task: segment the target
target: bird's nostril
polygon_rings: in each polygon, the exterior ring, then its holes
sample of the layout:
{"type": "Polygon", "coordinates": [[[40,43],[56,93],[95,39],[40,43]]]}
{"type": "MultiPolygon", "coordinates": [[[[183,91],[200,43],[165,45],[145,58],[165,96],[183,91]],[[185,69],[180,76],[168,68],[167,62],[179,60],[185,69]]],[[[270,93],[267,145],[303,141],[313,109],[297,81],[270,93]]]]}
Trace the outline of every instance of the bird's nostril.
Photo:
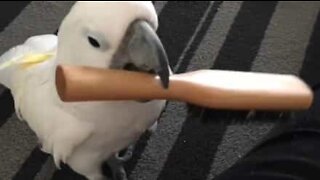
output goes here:
{"type": "Polygon", "coordinates": [[[125,64],[123,68],[124,70],[133,71],[139,71],[139,68],[132,63],[129,63],[125,64]]]}
{"type": "Polygon", "coordinates": [[[155,70],[153,69],[152,69],[147,72],[151,74],[156,74],[155,70]]]}
{"type": "Polygon", "coordinates": [[[125,70],[132,71],[143,72],[152,74],[156,74],[154,69],[150,69],[150,71],[147,67],[147,65],[144,65],[140,67],[141,66],[137,67],[135,64],[131,63],[128,63],[124,65],[123,68],[125,70]]]}

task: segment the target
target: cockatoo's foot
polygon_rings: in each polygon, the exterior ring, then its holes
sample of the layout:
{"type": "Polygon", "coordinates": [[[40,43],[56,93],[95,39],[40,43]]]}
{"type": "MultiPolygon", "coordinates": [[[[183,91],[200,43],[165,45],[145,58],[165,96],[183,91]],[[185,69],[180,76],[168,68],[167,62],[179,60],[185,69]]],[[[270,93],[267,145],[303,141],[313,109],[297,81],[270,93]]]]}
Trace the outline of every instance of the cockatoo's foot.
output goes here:
{"type": "Polygon", "coordinates": [[[109,158],[109,160],[107,160],[107,163],[109,167],[110,172],[108,173],[110,177],[113,180],[128,180],[126,172],[123,166],[124,162],[124,158],[122,158],[116,157],[119,155],[117,154],[109,158]]]}
{"type": "Polygon", "coordinates": [[[131,157],[132,157],[135,146],[135,144],[133,144],[128,147],[124,149],[117,153],[116,153],[115,157],[118,161],[123,163],[131,159],[131,157]]]}
{"type": "Polygon", "coordinates": [[[108,164],[104,164],[108,166],[104,166],[103,164],[103,170],[105,175],[109,177],[107,178],[112,178],[112,180],[127,180],[127,175],[123,165],[127,161],[132,157],[135,145],[136,144],[134,144],[117,153],[111,157],[105,162],[108,164]]]}

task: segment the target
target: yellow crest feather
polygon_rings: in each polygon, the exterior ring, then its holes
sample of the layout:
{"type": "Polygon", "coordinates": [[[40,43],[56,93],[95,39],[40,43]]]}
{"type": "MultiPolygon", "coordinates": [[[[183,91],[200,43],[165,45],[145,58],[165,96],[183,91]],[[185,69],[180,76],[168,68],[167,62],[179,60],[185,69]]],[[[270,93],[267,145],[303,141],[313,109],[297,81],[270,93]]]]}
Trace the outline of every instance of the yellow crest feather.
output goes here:
{"type": "Polygon", "coordinates": [[[6,62],[0,65],[0,69],[3,69],[10,66],[15,65],[21,65],[21,67],[26,68],[28,68],[34,65],[39,64],[50,59],[54,55],[51,53],[35,53],[31,54],[28,54],[22,57],[17,59],[13,59],[6,62]]]}

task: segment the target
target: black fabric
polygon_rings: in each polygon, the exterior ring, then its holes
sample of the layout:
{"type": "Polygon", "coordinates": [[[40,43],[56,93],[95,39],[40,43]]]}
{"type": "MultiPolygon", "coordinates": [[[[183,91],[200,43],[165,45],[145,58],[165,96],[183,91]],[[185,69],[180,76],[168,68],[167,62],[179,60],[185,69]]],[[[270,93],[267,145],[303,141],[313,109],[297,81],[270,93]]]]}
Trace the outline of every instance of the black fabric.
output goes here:
{"type": "Polygon", "coordinates": [[[295,126],[285,126],[280,128],[285,131],[279,131],[278,135],[273,134],[251,151],[241,160],[232,167],[215,179],[221,180],[248,179],[277,180],[293,179],[292,180],[298,179],[305,180],[316,180],[320,178],[320,156],[319,152],[320,144],[320,122],[315,119],[308,119],[308,123],[304,123],[306,119],[298,119],[300,123],[295,126]]]}
{"type": "MultiPolygon", "coordinates": [[[[310,130],[306,129],[305,131],[296,131],[292,130],[291,132],[280,135],[266,142],[267,144],[262,145],[255,149],[250,153],[241,161],[218,177],[217,180],[223,180],[244,179],[248,180],[252,179],[267,180],[282,180],[289,179],[293,180],[297,179],[306,180],[315,180],[320,179],[320,156],[319,152],[320,144],[320,131],[313,131],[314,126],[310,130]]],[[[318,130],[320,130],[320,126],[318,126],[318,130]]]]}
{"type": "MultiPolygon", "coordinates": [[[[280,131],[277,133],[273,133],[264,141],[252,150],[241,160],[235,165],[216,178],[218,180],[249,179],[274,180],[316,180],[320,179],[320,155],[319,151],[320,147],[320,120],[315,117],[306,116],[302,118],[294,120],[295,124],[286,124],[279,127],[280,131]]],[[[319,109],[320,106],[313,106],[313,108],[319,109]]],[[[319,89],[317,100],[320,96],[320,91],[319,89]]],[[[306,115],[310,113],[307,111],[306,115]]],[[[320,103],[315,103],[316,105],[320,103]]]]}

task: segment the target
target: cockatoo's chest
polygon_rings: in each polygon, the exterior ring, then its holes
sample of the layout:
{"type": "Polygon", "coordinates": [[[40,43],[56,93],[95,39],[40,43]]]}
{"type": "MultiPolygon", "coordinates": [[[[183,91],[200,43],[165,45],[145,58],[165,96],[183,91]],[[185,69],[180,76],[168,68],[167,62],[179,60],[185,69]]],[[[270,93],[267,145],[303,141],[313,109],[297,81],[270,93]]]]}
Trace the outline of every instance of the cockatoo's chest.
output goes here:
{"type": "MultiPolygon", "coordinates": [[[[53,78],[44,78],[48,81],[40,80],[44,77],[34,74],[36,75],[30,76],[25,80],[23,88],[21,88],[20,112],[23,117],[28,123],[31,128],[36,132],[40,139],[48,134],[54,133],[53,131],[63,126],[68,121],[68,117],[72,116],[78,122],[85,122],[91,124],[94,128],[94,135],[98,137],[106,137],[110,143],[119,143],[119,147],[127,145],[131,140],[137,138],[156,121],[165,105],[165,101],[156,100],[143,103],[134,101],[116,101],[86,102],[66,103],[61,101],[57,95],[53,78]]],[[[105,142],[101,141],[101,146],[105,142]]]]}
{"type": "Polygon", "coordinates": [[[64,104],[64,108],[65,108],[79,119],[82,121],[92,122],[97,125],[96,129],[100,132],[104,132],[107,128],[109,132],[120,130],[119,129],[123,130],[121,134],[125,134],[124,130],[129,132],[131,129],[142,133],[144,131],[152,125],[156,121],[159,116],[165,105],[165,101],[151,101],[146,103],[142,103],[133,101],[112,101],[108,102],[92,102],[74,103],[64,104]]]}

